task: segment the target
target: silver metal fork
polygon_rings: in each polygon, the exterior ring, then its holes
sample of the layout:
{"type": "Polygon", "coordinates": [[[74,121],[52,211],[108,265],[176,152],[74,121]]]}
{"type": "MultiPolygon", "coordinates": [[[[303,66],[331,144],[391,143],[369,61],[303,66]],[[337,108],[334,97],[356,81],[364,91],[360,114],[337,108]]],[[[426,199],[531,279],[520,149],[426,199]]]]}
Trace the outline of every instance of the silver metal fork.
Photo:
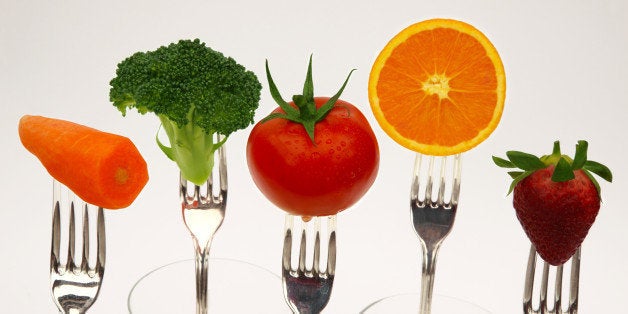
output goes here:
{"type": "Polygon", "coordinates": [[[579,274],[580,270],[581,248],[578,248],[576,252],[571,259],[571,269],[569,293],[569,304],[566,312],[563,311],[562,304],[562,292],[563,270],[563,265],[556,266],[556,276],[554,284],[554,303],[552,308],[548,308],[548,302],[547,298],[549,273],[550,266],[547,262],[543,261],[543,271],[540,286],[540,298],[537,310],[533,308],[532,299],[535,277],[536,260],[537,254],[535,247],[531,245],[526,272],[523,302],[523,312],[526,314],[561,314],[565,313],[572,314],[576,314],[578,310],[579,274]]]}
{"type": "Polygon", "coordinates": [[[415,161],[411,193],[411,213],[414,228],[420,240],[423,253],[422,258],[423,262],[422,271],[420,309],[420,314],[427,314],[431,313],[431,308],[436,261],[439,248],[443,241],[451,231],[455,218],[460,190],[461,164],[461,154],[453,155],[453,181],[451,189],[451,196],[448,202],[445,198],[446,182],[445,178],[447,157],[441,157],[438,191],[436,201],[432,197],[432,192],[435,179],[433,175],[434,166],[436,157],[417,154],[415,161]],[[429,158],[427,178],[424,197],[420,197],[421,168],[424,157],[429,158]]]}
{"type": "Polygon", "coordinates": [[[206,314],[208,310],[208,268],[210,253],[210,247],[215,234],[222,224],[225,214],[227,199],[227,172],[225,148],[223,144],[218,150],[218,167],[219,191],[216,196],[213,191],[214,189],[213,178],[215,167],[205,185],[206,186],[205,193],[201,193],[201,186],[194,185],[192,196],[188,192],[188,181],[181,176],[180,179],[180,196],[182,204],[182,214],[184,222],[193,239],[195,251],[196,297],[196,314],[206,314]]]}
{"type": "Polygon", "coordinates": [[[106,253],[105,248],[105,225],[103,209],[97,208],[96,255],[96,261],[94,266],[90,267],[89,257],[90,253],[89,209],[90,205],[84,202],[74,195],[69,189],[63,188],[61,183],[54,180],[53,185],[53,204],[52,237],[50,267],[51,290],[55,304],[61,313],[85,313],[97,299],[104,275],[106,253]],[[65,207],[62,201],[62,190],[67,190],[68,194],[69,210],[68,248],[66,264],[61,264],[61,207],[65,207]],[[82,246],[82,254],[80,266],[75,264],[75,211],[77,207],[83,209],[82,246]]]}
{"type": "Polygon", "coordinates": [[[302,221],[302,230],[300,240],[298,266],[295,270],[291,266],[291,257],[295,216],[287,214],[285,221],[285,231],[282,262],[282,281],[285,300],[293,312],[299,314],[312,314],[319,313],[325,308],[329,301],[335,276],[336,254],[336,216],[320,217],[313,218],[313,222],[306,223],[302,221]],[[328,243],[326,269],[320,269],[321,255],[320,251],[321,247],[321,219],[327,219],[327,229],[328,243]],[[307,236],[307,224],[314,224],[314,236],[313,259],[311,268],[306,266],[307,236]]]}

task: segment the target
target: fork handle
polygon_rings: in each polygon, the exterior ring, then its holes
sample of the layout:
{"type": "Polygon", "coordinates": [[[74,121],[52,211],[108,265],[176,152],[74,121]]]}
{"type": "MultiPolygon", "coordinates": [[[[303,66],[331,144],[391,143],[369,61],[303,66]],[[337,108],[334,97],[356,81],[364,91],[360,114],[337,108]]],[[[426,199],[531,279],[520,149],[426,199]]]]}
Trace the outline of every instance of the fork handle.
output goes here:
{"type": "Polygon", "coordinates": [[[421,287],[420,310],[420,314],[431,314],[431,309],[433,290],[434,280],[436,263],[436,259],[438,251],[438,247],[428,247],[423,243],[423,263],[422,270],[421,287]]]}
{"type": "Polygon", "coordinates": [[[209,254],[210,250],[208,244],[203,250],[198,246],[198,242],[195,241],[197,246],[196,251],[195,265],[196,287],[196,314],[208,314],[208,274],[209,254]]]}

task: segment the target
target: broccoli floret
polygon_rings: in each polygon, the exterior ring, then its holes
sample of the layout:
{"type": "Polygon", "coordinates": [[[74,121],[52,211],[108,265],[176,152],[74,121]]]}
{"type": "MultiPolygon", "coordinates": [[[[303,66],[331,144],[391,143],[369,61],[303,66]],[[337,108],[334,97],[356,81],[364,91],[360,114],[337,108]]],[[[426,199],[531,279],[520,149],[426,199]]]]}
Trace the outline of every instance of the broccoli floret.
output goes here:
{"type": "Polygon", "coordinates": [[[230,134],[254,123],[254,113],[258,106],[260,98],[261,84],[254,73],[237,64],[235,60],[209,48],[199,40],[181,40],[148,52],[137,52],[118,64],[115,78],[111,80],[110,99],[124,116],[129,108],[134,108],[141,114],[152,112],[158,116],[170,142],[169,147],[157,140],[158,145],[169,158],[176,162],[184,178],[198,185],[203,184],[210,176],[214,161],[214,153],[226,140],[230,134]],[[218,141],[216,134],[222,134],[225,139],[218,141]]]}

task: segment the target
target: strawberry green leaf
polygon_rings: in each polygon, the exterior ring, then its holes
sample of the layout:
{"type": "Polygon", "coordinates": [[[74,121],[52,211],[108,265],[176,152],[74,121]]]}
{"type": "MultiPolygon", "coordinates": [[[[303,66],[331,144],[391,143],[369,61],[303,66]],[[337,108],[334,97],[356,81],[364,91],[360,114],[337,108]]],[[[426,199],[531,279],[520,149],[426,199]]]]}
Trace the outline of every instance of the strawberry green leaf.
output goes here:
{"type": "Polygon", "coordinates": [[[505,168],[516,168],[516,167],[513,163],[508,160],[499,157],[493,156],[492,157],[492,158],[495,164],[500,167],[505,168]]]}
{"type": "Polygon", "coordinates": [[[572,165],[572,169],[575,170],[581,169],[584,165],[587,159],[587,154],[588,144],[586,141],[582,140],[577,142],[579,143],[576,146],[576,150],[574,158],[572,165]]]}
{"type": "Polygon", "coordinates": [[[510,178],[515,179],[524,173],[523,171],[511,171],[507,173],[512,177],[510,178]]]}
{"type": "Polygon", "coordinates": [[[583,167],[585,169],[596,174],[605,180],[609,182],[612,182],[612,175],[611,170],[607,167],[599,163],[594,161],[589,160],[587,161],[586,161],[583,167]]]}
{"type": "Polygon", "coordinates": [[[570,164],[564,157],[562,158],[560,158],[560,159],[555,167],[552,177],[552,181],[557,182],[564,182],[575,178],[575,176],[570,164]]]}
{"type": "Polygon", "coordinates": [[[598,197],[601,193],[601,189],[600,186],[598,182],[595,178],[589,171],[585,170],[584,171],[584,172],[588,177],[594,185],[598,193],[598,197]]]}
{"type": "Polygon", "coordinates": [[[556,155],[559,156],[561,155],[560,143],[559,141],[555,141],[553,144],[553,148],[552,155],[556,155]]]}
{"type": "Polygon", "coordinates": [[[507,194],[508,196],[513,191],[517,184],[527,177],[527,176],[531,175],[534,171],[524,171],[526,172],[522,172],[519,176],[515,177],[509,188],[509,190],[507,194]]]}
{"type": "Polygon", "coordinates": [[[539,158],[546,165],[556,165],[563,155],[561,154],[560,143],[559,141],[555,141],[553,145],[552,155],[545,155],[539,158]]]}
{"type": "Polygon", "coordinates": [[[546,166],[537,156],[530,154],[518,151],[508,151],[506,154],[512,163],[519,168],[526,171],[530,171],[542,169],[546,167],[546,166]]]}

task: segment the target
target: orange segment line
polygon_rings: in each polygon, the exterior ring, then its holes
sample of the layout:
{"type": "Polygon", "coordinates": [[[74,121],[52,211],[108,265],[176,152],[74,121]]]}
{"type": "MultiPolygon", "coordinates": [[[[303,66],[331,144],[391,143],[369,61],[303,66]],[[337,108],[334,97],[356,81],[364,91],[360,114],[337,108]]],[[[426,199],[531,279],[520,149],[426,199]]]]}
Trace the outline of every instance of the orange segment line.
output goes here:
{"type": "Polygon", "coordinates": [[[473,67],[484,60],[480,59],[479,57],[478,59],[472,62],[466,64],[463,68],[456,72],[448,76],[450,79],[450,80],[454,79],[460,75],[465,72],[469,69],[473,67]]]}
{"type": "MultiPolygon", "coordinates": [[[[419,84],[423,84],[422,83],[419,78],[417,78],[406,72],[396,67],[391,67],[390,70],[395,72],[406,77],[419,84]]],[[[420,63],[419,66],[421,67],[420,63]]],[[[426,74],[428,73],[426,72],[425,72],[426,74]]]]}
{"type": "Polygon", "coordinates": [[[447,73],[447,71],[448,69],[454,54],[459,46],[460,39],[461,37],[461,33],[459,32],[454,43],[447,60],[447,63],[443,72],[443,74],[447,73]]]}
{"type": "Polygon", "coordinates": [[[458,104],[458,102],[452,98],[449,98],[449,101],[457,108],[460,113],[460,116],[465,119],[468,124],[474,126],[474,129],[480,129],[482,128],[478,126],[476,122],[469,118],[468,115],[464,114],[465,112],[466,111],[462,110],[462,106],[458,104]]]}

